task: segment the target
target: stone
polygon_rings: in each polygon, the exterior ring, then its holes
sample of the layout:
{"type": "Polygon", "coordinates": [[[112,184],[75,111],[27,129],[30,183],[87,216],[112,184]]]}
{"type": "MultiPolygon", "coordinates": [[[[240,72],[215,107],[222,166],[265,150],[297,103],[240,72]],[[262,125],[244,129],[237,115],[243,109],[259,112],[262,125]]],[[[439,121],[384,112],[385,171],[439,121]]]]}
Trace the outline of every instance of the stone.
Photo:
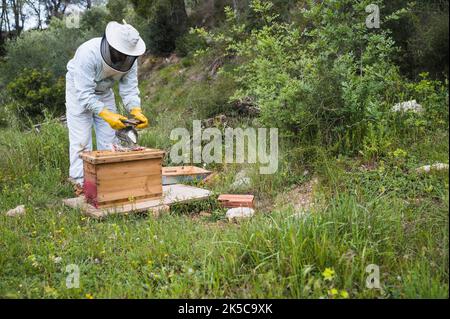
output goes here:
{"type": "Polygon", "coordinates": [[[422,113],[423,111],[423,107],[419,104],[418,104],[416,100],[412,100],[410,101],[399,103],[393,106],[392,111],[395,112],[405,112],[410,111],[416,113],[422,113]]]}
{"type": "Polygon", "coordinates": [[[441,163],[434,163],[436,164],[422,166],[416,169],[416,172],[421,173],[428,173],[432,171],[438,171],[449,170],[449,164],[441,163]]]}
{"type": "Polygon", "coordinates": [[[226,216],[229,220],[233,219],[250,218],[254,216],[255,211],[251,208],[244,207],[241,207],[237,208],[233,208],[228,210],[226,214],[226,216]]]}
{"type": "Polygon", "coordinates": [[[24,205],[20,205],[15,208],[10,210],[7,213],[6,211],[6,216],[12,217],[24,215],[26,212],[25,206],[24,205]]]}

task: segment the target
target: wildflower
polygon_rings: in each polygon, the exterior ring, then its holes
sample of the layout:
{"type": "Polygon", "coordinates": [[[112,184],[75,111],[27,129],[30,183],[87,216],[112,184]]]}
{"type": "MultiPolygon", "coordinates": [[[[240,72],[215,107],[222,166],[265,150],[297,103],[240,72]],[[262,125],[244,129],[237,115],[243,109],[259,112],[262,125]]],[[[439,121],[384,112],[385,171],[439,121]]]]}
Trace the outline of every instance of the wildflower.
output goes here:
{"type": "Polygon", "coordinates": [[[39,264],[37,260],[35,255],[31,255],[26,258],[31,262],[31,264],[34,268],[38,268],[39,266],[39,264]]]}
{"type": "Polygon", "coordinates": [[[335,288],[333,288],[329,290],[328,293],[328,294],[332,296],[336,296],[338,294],[338,290],[335,288]]]}
{"type": "Polygon", "coordinates": [[[53,260],[55,264],[59,264],[62,260],[62,257],[61,257],[57,256],[59,257],[54,257],[53,260]]]}
{"type": "Polygon", "coordinates": [[[94,299],[93,295],[89,293],[85,294],[86,299],[94,299]]]}
{"type": "Polygon", "coordinates": [[[50,296],[57,297],[58,294],[56,289],[49,286],[45,286],[44,288],[44,292],[48,295],[50,296]]]}
{"type": "Polygon", "coordinates": [[[152,277],[154,279],[159,279],[160,277],[161,276],[152,272],[150,273],[150,277],[152,277]]]}
{"type": "Polygon", "coordinates": [[[342,290],[340,293],[340,296],[345,299],[349,298],[349,295],[347,291],[346,290],[342,290]]]}
{"type": "Polygon", "coordinates": [[[335,274],[335,273],[334,269],[330,268],[326,268],[323,272],[322,274],[325,280],[329,280],[330,281],[334,278],[335,274]]]}

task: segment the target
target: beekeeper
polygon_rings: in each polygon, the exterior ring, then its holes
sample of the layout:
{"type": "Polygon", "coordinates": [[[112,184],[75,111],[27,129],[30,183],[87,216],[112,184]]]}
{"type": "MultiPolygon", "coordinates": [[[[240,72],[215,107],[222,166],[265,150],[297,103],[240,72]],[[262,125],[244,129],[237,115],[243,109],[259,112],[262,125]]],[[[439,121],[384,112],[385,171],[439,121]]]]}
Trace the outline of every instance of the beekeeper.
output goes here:
{"type": "Polygon", "coordinates": [[[137,58],[145,52],[146,46],[136,29],[130,25],[125,23],[109,22],[103,37],[94,38],[82,44],[77,50],[73,59],[67,64],[66,85],[66,111],[70,145],[70,180],[77,186],[83,186],[83,162],[79,156],[82,151],[92,150],[92,127],[94,125],[98,150],[110,149],[112,143],[116,142],[115,131],[126,127],[121,121],[128,119],[117,113],[114,94],[112,88],[115,82],[119,82],[119,92],[125,107],[132,117],[141,122],[136,128],[141,129],[148,126],[148,121],[142,112],[138,86],[137,69],[137,58]]]}

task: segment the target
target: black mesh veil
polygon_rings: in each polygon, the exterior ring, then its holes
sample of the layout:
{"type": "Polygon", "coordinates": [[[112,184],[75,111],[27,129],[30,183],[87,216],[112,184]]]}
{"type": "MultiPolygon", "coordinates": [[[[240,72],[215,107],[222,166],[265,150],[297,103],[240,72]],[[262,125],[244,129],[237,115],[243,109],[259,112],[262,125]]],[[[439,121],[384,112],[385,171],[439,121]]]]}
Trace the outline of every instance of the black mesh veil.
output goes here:
{"type": "Polygon", "coordinates": [[[129,56],[121,53],[110,46],[107,40],[105,35],[104,35],[101,42],[101,54],[104,60],[109,66],[118,71],[122,72],[126,72],[130,70],[138,56],[129,56]]]}

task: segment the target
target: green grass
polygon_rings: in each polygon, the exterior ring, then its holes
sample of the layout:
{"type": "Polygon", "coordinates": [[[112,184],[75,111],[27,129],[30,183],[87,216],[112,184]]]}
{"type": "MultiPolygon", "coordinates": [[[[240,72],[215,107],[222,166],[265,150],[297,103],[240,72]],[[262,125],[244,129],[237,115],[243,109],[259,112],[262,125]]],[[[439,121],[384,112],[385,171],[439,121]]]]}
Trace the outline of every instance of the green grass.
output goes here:
{"type": "MultiPolygon", "coordinates": [[[[168,214],[155,218],[145,214],[117,216],[98,221],[82,216],[80,211],[63,207],[61,200],[73,195],[68,181],[68,145],[66,128],[51,120],[40,133],[24,132],[11,128],[0,130],[0,290],[0,297],[35,298],[192,298],[219,297],[254,298],[339,298],[348,293],[350,298],[448,298],[448,220],[449,200],[447,172],[417,175],[413,168],[436,161],[448,162],[448,129],[429,132],[421,139],[395,141],[395,148],[402,148],[407,154],[399,157],[389,156],[377,160],[374,167],[368,171],[360,167],[368,162],[361,158],[336,157],[319,148],[290,148],[289,144],[282,146],[279,172],[275,175],[263,177],[253,173],[257,167],[248,167],[253,184],[247,191],[256,195],[258,200],[274,200],[288,189],[307,182],[313,172],[320,180],[315,192],[316,206],[305,218],[295,218],[293,208],[276,206],[238,224],[226,221],[215,200],[176,207],[168,214]],[[366,267],[373,263],[380,267],[382,290],[366,288],[366,267]],[[80,270],[80,288],[66,289],[66,265],[77,264],[80,270]],[[27,215],[15,218],[7,217],[2,213],[21,204],[26,204],[27,215]],[[330,267],[335,274],[328,280],[323,272],[330,267]],[[209,216],[200,215],[201,210],[211,212],[209,216]],[[312,171],[309,175],[303,176],[304,169],[312,171]]],[[[189,84],[183,80],[169,81],[180,66],[176,65],[157,72],[143,84],[144,94],[150,89],[154,94],[145,101],[145,110],[151,114],[152,127],[143,134],[142,144],[167,149],[171,144],[167,135],[172,128],[185,125],[197,117],[210,115],[201,111],[218,103],[225,87],[207,80],[189,84]],[[205,100],[193,99],[188,93],[193,86],[200,88],[197,94],[209,94],[217,99],[205,100]],[[190,101],[195,112],[183,111],[183,106],[190,101]]],[[[218,180],[210,187],[217,193],[229,191],[235,174],[242,167],[235,165],[213,167],[219,172],[218,180]]]]}
{"type": "Polygon", "coordinates": [[[237,225],[223,221],[223,211],[210,206],[195,205],[187,208],[180,207],[171,213],[156,219],[145,215],[113,217],[101,222],[83,217],[79,211],[62,207],[60,199],[71,195],[70,188],[65,180],[65,147],[38,152],[38,147],[59,142],[65,144],[63,136],[56,133],[65,131],[57,124],[51,124],[39,135],[16,135],[8,131],[2,131],[2,145],[13,141],[16,146],[2,165],[2,191],[0,199],[2,211],[24,202],[28,214],[17,219],[0,215],[1,240],[0,269],[1,278],[0,295],[4,297],[64,297],[83,298],[91,295],[98,298],[117,297],[123,298],[170,297],[270,297],[315,298],[327,296],[330,289],[346,290],[352,297],[446,297],[448,293],[448,178],[445,173],[407,177],[390,168],[380,175],[378,171],[370,173],[353,172],[343,174],[336,168],[334,182],[321,184],[321,196],[326,197],[326,205],[321,205],[304,220],[292,218],[293,212],[288,209],[259,215],[250,221],[237,225]],[[366,266],[373,263],[381,267],[383,291],[365,289],[366,266]],[[80,265],[80,289],[65,289],[65,266],[69,264],[80,265]],[[334,268],[336,275],[332,282],[324,281],[322,273],[326,268],[334,268]],[[212,209],[217,218],[199,217],[196,212],[212,209]],[[54,257],[61,257],[60,263],[55,263],[54,257]]]}

